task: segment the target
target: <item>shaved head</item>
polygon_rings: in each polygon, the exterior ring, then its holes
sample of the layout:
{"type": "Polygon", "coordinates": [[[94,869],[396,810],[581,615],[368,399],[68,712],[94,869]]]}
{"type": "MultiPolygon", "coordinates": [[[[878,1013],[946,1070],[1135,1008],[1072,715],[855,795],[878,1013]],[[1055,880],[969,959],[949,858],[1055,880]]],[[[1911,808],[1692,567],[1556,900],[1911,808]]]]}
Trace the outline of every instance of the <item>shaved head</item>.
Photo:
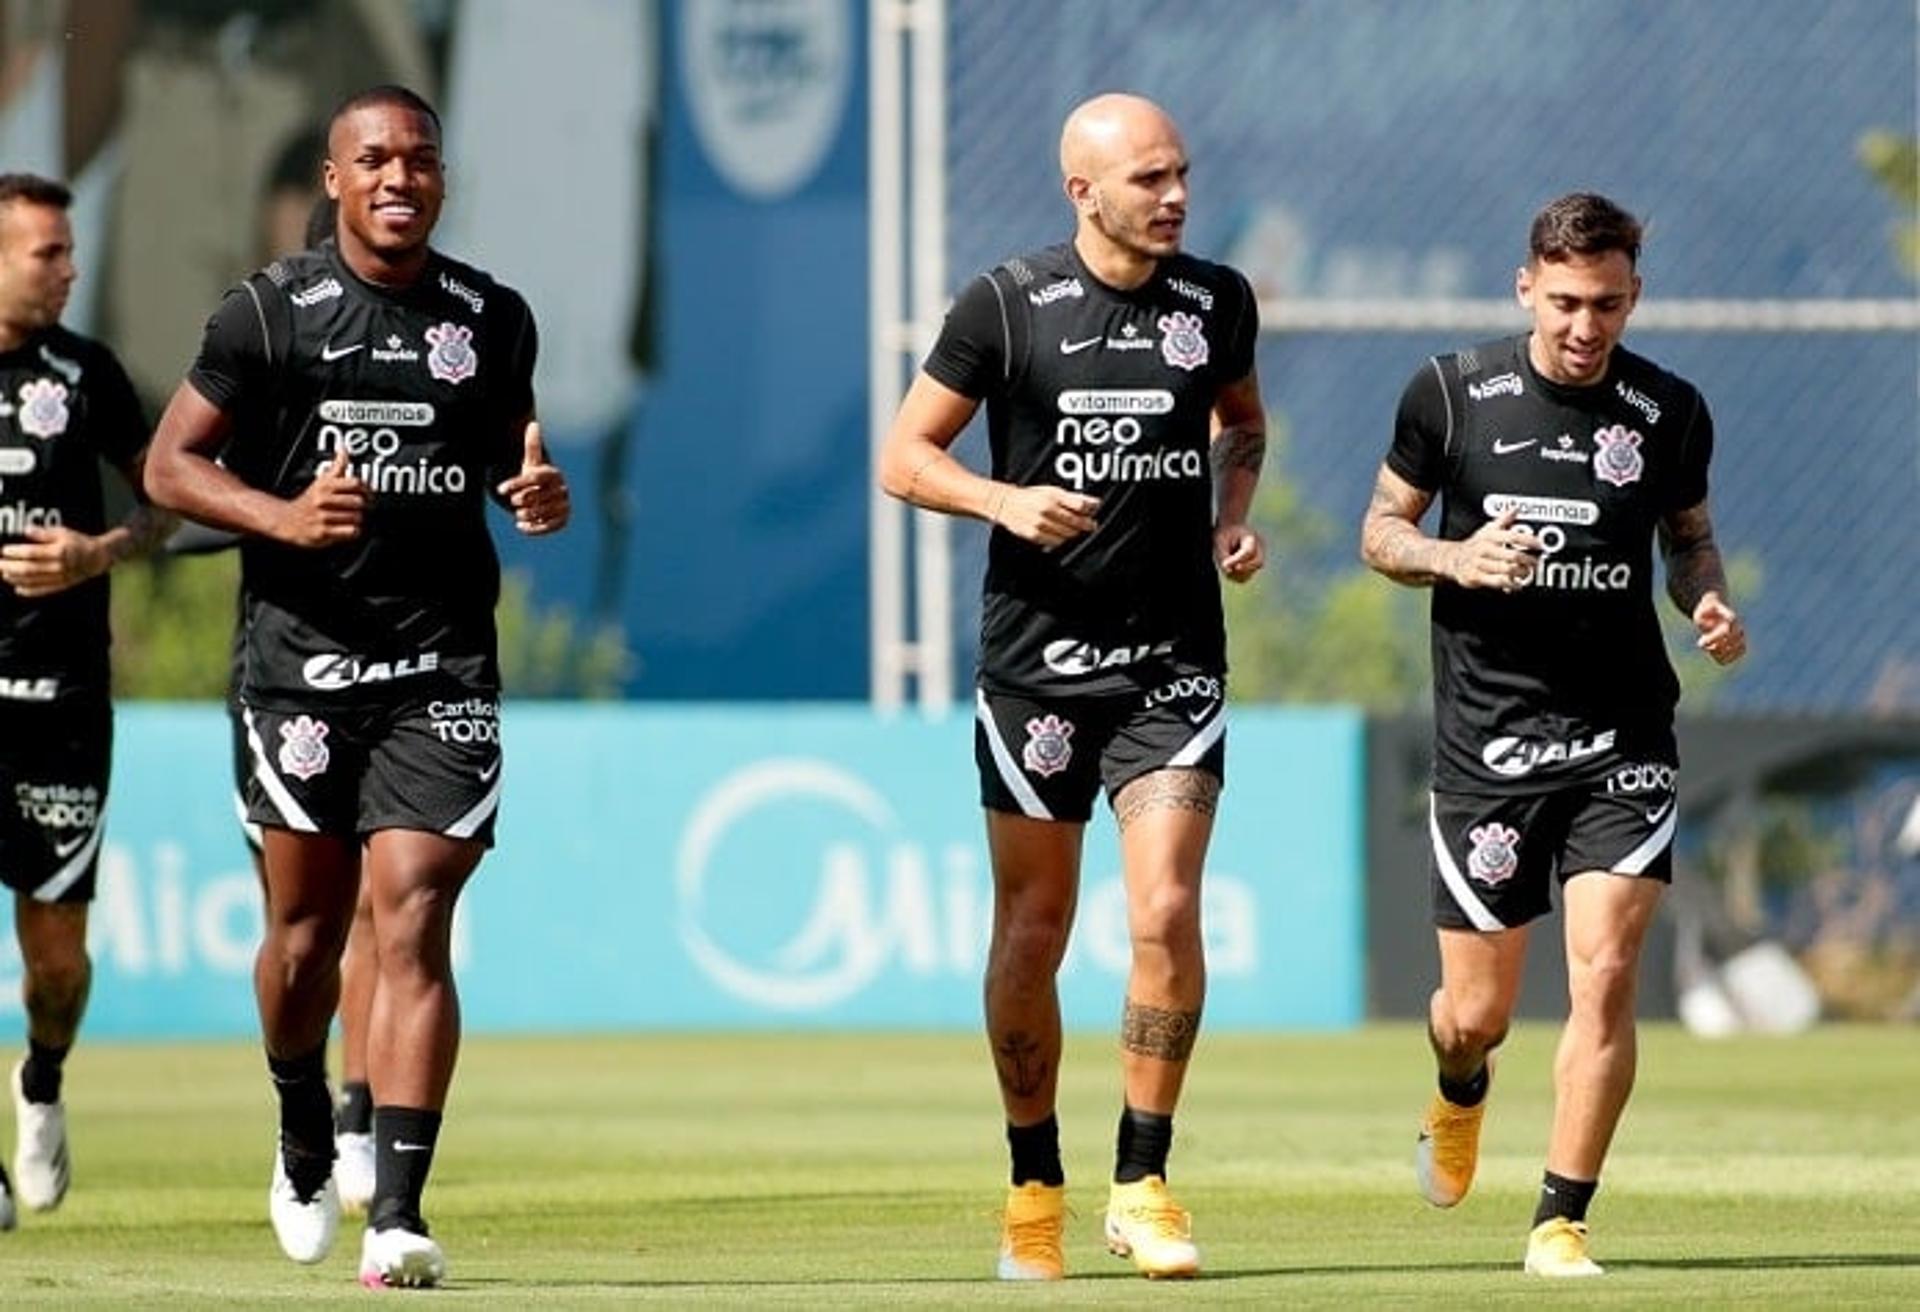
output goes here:
{"type": "Polygon", "coordinates": [[[1168,135],[1178,142],[1178,129],[1165,111],[1149,99],[1128,93],[1107,93],[1082,102],[1066,117],[1059,150],[1063,177],[1096,177],[1117,159],[1126,156],[1135,144],[1168,135]]]}
{"type": "Polygon", "coordinates": [[[1154,262],[1178,253],[1186,215],[1188,158],[1179,130],[1169,115],[1154,102],[1134,94],[1107,93],[1080,103],[1067,117],[1061,134],[1060,155],[1064,191],[1076,214],[1076,247],[1094,272],[1114,286],[1135,286],[1151,273],[1154,262]]]}

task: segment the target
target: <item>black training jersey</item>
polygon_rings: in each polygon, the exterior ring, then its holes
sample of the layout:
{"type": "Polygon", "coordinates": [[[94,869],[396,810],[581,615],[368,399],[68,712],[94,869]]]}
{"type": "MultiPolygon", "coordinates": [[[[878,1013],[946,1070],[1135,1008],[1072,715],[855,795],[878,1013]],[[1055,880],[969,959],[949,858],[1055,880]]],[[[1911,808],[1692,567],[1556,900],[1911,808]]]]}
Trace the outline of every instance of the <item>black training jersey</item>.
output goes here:
{"type": "Polygon", "coordinates": [[[519,469],[522,421],[531,411],[536,332],[525,300],[479,271],[434,253],[420,278],[403,290],[379,288],[355,277],[330,241],[267,267],[230,292],[211,319],[189,381],[233,422],[223,464],[246,483],[284,498],[297,497],[344,446],[350,471],[372,489],[361,537],[323,550],[301,549],[254,537],[243,542],[243,605],[247,647],[241,694],[249,704],[286,709],[310,707],[317,697],[348,703],[406,698],[422,679],[450,678],[481,692],[498,689],[494,609],[499,585],[498,561],[485,522],[485,502],[494,483],[519,469]]]}
{"type": "Polygon", "coordinates": [[[1245,278],[1226,266],[1186,256],[1163,259],[1145,285],[1123,292],[1100,283],[1069,242],[1008,261],[971,282],[959,295],[923,368],[932,379],[986,403],[993,478],[1016,486],[1053,485],[1102,498],[1095,532],[1048,551],[1001,530],[991,533],[984,592],[979,681],[988,691],[1048,695],[1109,695],[1148,686],[1169,667],[1221,675],[1225,659],[1224,626],[1212,555],[1213,487],[1209,457],[1210,413],[1221,388],[1245,378],[1253,368],[1258,312],[1245,278]]]}
{"type": "Polygon", "coordinates": [[[1388,466],[1406,481],[1443,499],[1439,537],[1460,541],[1510,507],[1543,544],[1531,581],[1515,593],[1436,583],[1431,604],[1437,747],[1434,785],[1442,790],[1527,793],[1599,779],[1622,764],[1654,757],[1672,760],[1672,713],[1679,694],[1653,606],[1652,542],[1660,519],[1704,501],[1713,434],[1708,408],[1694,386],[1637,355],[1616,347],[1604,382],[1586,387],[1558,386],[1535,373],[1522,335],[1431,360],[1412,378],[1401,400],[1388,466]]]}
{"type": "MultiPolygon", "coordinates": [[[[146,443],[148,428],[126,371],[105,347],[54,325],[0,356],[0,545],[25,541],[32,527],[63,527],[96,536],[106,530],[100,460],[125,469],[146,443]]],[[[108,582],[104,575],[45,598],[25,599],[0,582],[0,701],[52,701],[69,689],[104,690],[108,680],[108,582]]]]}

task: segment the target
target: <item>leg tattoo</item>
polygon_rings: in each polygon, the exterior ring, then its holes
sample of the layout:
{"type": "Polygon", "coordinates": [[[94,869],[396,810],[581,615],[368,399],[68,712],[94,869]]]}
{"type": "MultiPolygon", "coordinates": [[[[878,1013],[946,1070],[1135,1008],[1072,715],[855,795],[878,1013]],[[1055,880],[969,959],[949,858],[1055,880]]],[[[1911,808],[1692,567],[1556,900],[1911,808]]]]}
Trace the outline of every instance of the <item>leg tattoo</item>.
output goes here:
{"type": "Polygon", "coordinates": [[[1203,771],[1184,768],[1168,768],[1142,775],[1124,785],[1115,796],[1113,804],[1118,825],[1123,831],[1145,811],[1160,808],[1190,811],[1209,816],[1215,814],[1221,786],[1218,778],[1203,771]]]}
{"type": "Polygon", "coordinates": [[[1039,1091],[1048,1073],[1048,1064],[1042,1056],[1038,1041],[1021,1031],[1014,1031],[999,1037],[994,1048],[998,1077],[1004,1090],[1015,1097],[1030,1097],[1039,1091]]]}
{"type": "Polygon", "coordinates": [[[1197,1036],[1201,1015],[1200,1010],[1182,1011],[1162,1009],[1128,1000],[1124,1010],[1122,1038],[1123,1047],[1127,1052],[1170,1062],[1184,1062],[1189,1058],[1197,1036]]]}

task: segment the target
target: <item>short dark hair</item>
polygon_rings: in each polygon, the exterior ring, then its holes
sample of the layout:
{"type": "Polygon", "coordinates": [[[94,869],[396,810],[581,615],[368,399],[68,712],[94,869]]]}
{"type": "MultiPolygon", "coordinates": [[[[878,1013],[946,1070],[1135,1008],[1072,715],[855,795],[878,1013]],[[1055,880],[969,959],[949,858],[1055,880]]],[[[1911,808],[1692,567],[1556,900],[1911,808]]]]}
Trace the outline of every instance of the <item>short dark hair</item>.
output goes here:
{"type": "Polygon", "coordinates": [[[427,100],[409,88],[396,84],[381,84],[353,94],[340,103],[329,118],[329,130],[344,117],[361,109],[384,105],[397,106],[420,113],[432,122],[436,136],[442,132],[441,120],[437,112],[427,100]]]}
{"type": "Polygon", "coordinates": [[[1603,195],[1581,191],[1560,197],[1546,205],[1532,221],[1529,240],[1530,261],[1563,261],[1575,255],[1594,256],[1617,250],[1625,253],[1631,263],[1637,263],[1643,236],[1643,224],[1633,215],[1603,195]]]}
{"type": "Polygon", "coordinates": [[[72,194],[69,188],[60,182],[30,173],[0,173],[0,205],[18,201],[66,210],[72,204],[72,194]]]}

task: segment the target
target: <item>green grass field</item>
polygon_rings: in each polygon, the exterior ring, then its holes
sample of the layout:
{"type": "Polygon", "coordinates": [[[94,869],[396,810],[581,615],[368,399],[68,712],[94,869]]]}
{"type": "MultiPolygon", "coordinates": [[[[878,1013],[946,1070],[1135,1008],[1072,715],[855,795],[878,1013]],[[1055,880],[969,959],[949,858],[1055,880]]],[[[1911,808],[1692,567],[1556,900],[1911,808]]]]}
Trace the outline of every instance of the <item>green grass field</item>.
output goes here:
{"type": "Polygon", "coordinates": [[[1640,1082],[1592,1217],[1605,1279],[1549,1288],[1518,1271],[1546,1136],[1553,1030],[1523,1027],[1507,1044],[1474,1195],[1450,1213],[1428,1209],[1411,1189],[1412,1132],[1430,1080],[1420,1032],[1398,1025],[1343,1036],[1204,1038],[1182,1112],[1172,1174],[1207,1259],[1207,1276],[1192,1285],[1148,1285],[1100,1247],[1098,1229],[1118,1098],[1111,1040],[1078,1038],[1069,1050],[1061,1119],[1074,1209],[1065,1285],[1015,1288],[990,1281],[1005,1153],[984,1044],[967,1036],[789,1035],[473,1040],[467,1045],[427,1204],[451,1266],[449,1287],[432,1295],[368,1294],[354,1284],[357,1230],[318,1268],[297,1268],[279,1257],[264,1216],[272,1115],[260,1056],[249,1044],[80,1046],[68,1068],[76,1185],[62,1209],[0,1237],[0,1303],[15,1306],[212,1306],[414,1297],[515,1306],[1125,1304],[1159,1301],[1269,1307],[1554,1302],[1626,1306],[1920,1306],[1920,1032],[1834,1027],[1800,1039],[1702,1043],[1668,1027],[1645,1034],[1640,1082]]]}

